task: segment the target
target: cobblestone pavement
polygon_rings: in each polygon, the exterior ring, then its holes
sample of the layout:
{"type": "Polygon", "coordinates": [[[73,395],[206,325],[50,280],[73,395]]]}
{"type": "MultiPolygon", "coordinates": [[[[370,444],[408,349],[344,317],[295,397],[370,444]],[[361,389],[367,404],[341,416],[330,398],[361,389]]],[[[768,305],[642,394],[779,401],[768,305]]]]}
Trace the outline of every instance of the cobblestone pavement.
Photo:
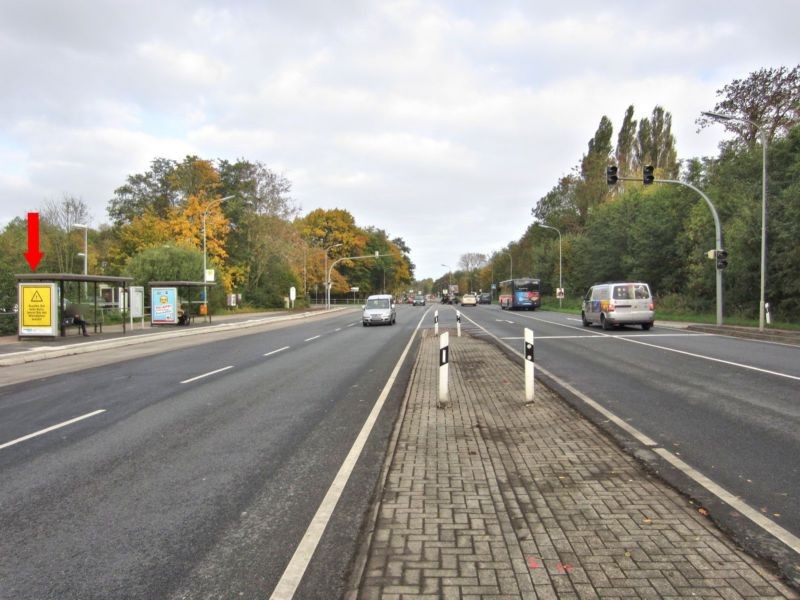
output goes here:
{"type": "Polygon", "coordinates": [[[616,598],[799,598],[780,579],[730,542],[691,502],[646,472],[594,426],[537,381],[535,403],[525,404],[522,368],[486,341],[450,335],[450,406],[437,409],[438,344],[431,332],[425,332],[409,389],[405,413],[383,491],[356,597],[361,599],[616,598]]]}

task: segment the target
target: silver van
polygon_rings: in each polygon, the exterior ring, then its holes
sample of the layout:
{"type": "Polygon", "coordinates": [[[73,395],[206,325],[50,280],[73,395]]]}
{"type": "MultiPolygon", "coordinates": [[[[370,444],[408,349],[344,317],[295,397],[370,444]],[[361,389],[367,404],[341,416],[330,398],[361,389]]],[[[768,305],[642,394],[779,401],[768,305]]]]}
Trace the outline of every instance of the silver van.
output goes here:
{"type": "Polygon", "coordinates": [[[368,297],[365,305],[363,305],[362,316],[362,323],[364,327],[379,324],[383,324],[394,325],[396,321],[396,311],[392,296],[384,294],[382,295],[372,295],[368,297]]]}
{"type": "Polygon", "coordinates": [[[599,324],[606,330],[619,325],[641,325],[643,330],[649,330],[653,325],[655,314],[654,304],[648,284],[640,282],[618,282],[598,284],[591,287],[584,298],[582,306],[581,318],[584,326],[589,326],[594,323],[599,324]]]}

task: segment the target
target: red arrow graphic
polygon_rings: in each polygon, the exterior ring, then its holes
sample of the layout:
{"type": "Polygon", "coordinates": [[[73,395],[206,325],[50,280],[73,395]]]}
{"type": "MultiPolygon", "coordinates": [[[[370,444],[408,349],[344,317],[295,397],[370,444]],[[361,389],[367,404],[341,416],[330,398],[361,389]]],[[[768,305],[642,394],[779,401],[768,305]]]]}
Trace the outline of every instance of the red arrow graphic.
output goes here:
{"type": "Polygon", "coordinates": [[[39,213],[28,213],[28,252],[24,254],[32,270],[35,271],[41,259],[44,255],[40,252],[39,245],[39,213]]]}

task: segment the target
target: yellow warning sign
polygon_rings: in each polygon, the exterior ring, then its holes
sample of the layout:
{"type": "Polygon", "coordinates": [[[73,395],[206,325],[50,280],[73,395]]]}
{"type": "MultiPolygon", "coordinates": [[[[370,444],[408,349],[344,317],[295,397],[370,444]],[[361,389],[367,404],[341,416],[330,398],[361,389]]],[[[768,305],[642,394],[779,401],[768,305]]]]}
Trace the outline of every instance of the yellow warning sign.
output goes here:
{"type": "Polygon", "coordinates": [[[22,294],[21,303],[22,325],[24,327],[51,328],[53,323],[52,302],[53,286],[45,286],[37,287],[25,285],[21,288],[22,294]]]}

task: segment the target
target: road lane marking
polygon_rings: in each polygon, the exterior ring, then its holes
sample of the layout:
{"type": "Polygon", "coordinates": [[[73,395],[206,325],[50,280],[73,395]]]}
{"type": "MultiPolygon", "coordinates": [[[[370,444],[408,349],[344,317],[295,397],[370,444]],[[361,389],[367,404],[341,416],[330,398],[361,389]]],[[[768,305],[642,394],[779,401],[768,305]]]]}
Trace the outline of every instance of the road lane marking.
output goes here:
{"type": "Polygon", "coordinates": [[[359,457],[379,415],[428,311],[421,318],[417,325],[355,441],[293,555],[271,595],[269,600],[291,600],[308,566],[359,457]]]}
{"type": "Polygon", "coordinates": [[[309,342],[317,339],[321,337],[321,335],[318,335],[304,340],[304,342],[309,342]]]}
{"type": "Polygon", "coordinates": [[[547,339],[574,339],[597,340],[607,340],[621,338],[625,338],[658,337],[715,337],[715,334],[699,333],[685,333],[663,334],[657,333],[651,334],[635,333],[628,335],[613,335],[603,336],[581,335],[567,335],[561,336],[539,335],[535,336],[537,341],[547,339]]]}
{"type": "Polygon", "coordinates": [[[670,452],[663,448],[657,448],[653,451],[669,462],[675,467],[691,478],[710,492],[791,548],[795,552],[800,553],[800,538],[794,535],[742,501],[733,494],[726,490],[670,452]]]}
{"type": "MultiPolygon", "coordinates": [[[[650,347],[657,349],[680,354],[696,358],[728,365],[745,369],[798,381],[800,381],[800,376],[796,376],[788,374],[716,358],[709,356],[652,344],[634,339],[634,337],[642,337],[646,334],[641,334],[632,336],[618,335],[613,335],[606,333],[591,331],[573,326],[550,321],[536,317],[524,316],[525,318],[553,325],[585,331],[596,336],[605,337],[650,347]]],[[[673,335],[675,334],[648,334],[656,337],[673,335]]],[[[690,336],[697,335],[709,336],[710,334],[699,333],[697,334],[685,334],[690,336]]]]}
{"type": "MultiPolygon", "coordinates": [[[[588,404],[640,441],[679,470],[704,487],[711,493],[751,520],[755,524],[790,547],[796,552],[800,552],[800,539],[745,503],[709,478],[701,472],[695,469],[664,448],[658,447],[659,444],[624,421],[560,378],[541,366],[536,366],[541,372],[588,404]]],[[[486,332],[490,336],[500,341],[498,337],[467,317],[471,321],[486,332]]],[[[504,344],[523,359],[523,355],[509,345],[504,344]]],[[[551,323],[540,319],[536,319],[544,322],[551,323]]]]}
{"type": "Polygon", "coordinates": [[[5,443],[0,444],[0,450],[30,439],[75,423],[80,421],[97,415],[106,412],[105,408],[74,418],[69,420],[46,428],[5,443]]]}
{"type": "Polygon", "coordinates": [[[233,368],[233,365],[231,365],[223,368],[219,369],[206,373],[197,376],[180,382],[182,384],[188,383],[222,372],[233,368]]]}
{"type": "Polygon", "coordinates": [[[342,329],[343,328],[338,328],[333,331],[337,332],[340,332],[342,329]]]}
{"type": "Polygon", "coordinates": [[[285,346],[285,347],[280,348],[264,354],[265,357],[273,355],[291,348],[289,346],[285,346]]]}
{"type": "Polygon", "coordinates": [[[796,376],[784,373],[773,371],[752,366],[698,354],[676,349],[659,346],[635,340],[628,337],[619,337],[624,341],[680,354],[692,357],[728,365],[745,369],[798,381],[800,381],[800,376],[796,376]]]}

